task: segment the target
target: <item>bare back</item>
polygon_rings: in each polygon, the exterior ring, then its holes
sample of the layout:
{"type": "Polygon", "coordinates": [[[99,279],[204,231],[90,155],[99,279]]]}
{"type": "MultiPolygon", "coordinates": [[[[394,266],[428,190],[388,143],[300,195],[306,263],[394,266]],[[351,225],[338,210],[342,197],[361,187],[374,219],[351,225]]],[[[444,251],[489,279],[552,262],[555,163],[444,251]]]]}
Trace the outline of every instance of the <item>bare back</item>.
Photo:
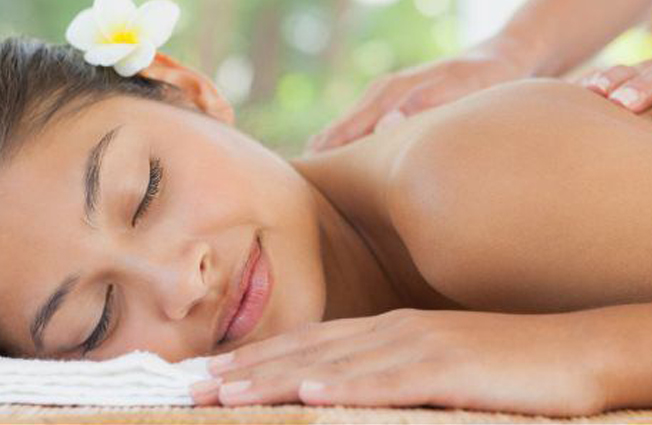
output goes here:
{"type": "Polygon", "coordinates": [[[574,310],[604,305],[652,301],[652,123],[614,105],[587,90],[550,80],[512,83],[487,90],[417,116],[387,134],[371,137],[307,161],[307,174],[344,211],[363,228],[381,260],[415,301],[425,299],[424,286],[433,289],[427,304],[432,308],[458,308],[518,312],[545,312],[574,310]]]}

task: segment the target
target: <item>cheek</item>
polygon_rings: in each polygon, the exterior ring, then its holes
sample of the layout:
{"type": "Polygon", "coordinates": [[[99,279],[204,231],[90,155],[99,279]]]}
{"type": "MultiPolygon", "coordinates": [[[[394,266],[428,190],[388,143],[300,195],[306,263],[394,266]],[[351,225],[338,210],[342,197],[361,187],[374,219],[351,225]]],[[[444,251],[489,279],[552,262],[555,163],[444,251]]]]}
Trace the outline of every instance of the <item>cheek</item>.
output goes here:
{"type": "Polygon", "coordinates": [[[198,351],[193,351],[190,344],[186,341],[179,338],[177,334],[170,332],[164,332],[164,327],[153,327],[146,332],[141,334],[131,333],[125,335],[115,347],[103,354],[97,360],[114,358],[136,350],[152,352],[169,362],[177,362],[189,358],[203,355],[205,353],[198,351]]]}
{"type": "Polygon", "coordinates": [[[302,178],[283,160],[259,148],[255,149],[246,144],[239,148],[223,149],[214,143],[199,143],[197,146],[170,156],[168,188],[170,196],[170,211],[174,212],[175,220],[194,224],[215,225],[217,219],[222,227],[249,223],[272,227],[284,221],[293,221],[295,216],[306,214],[306,186],[302,178]]]}
{"type": "Polygon", "coordinates": [[[187,358],[205,355],[204,351],[195,345],[205,342],[205,336],[194,334],[192,329],[180,327],[178,323],[166,323],[156,320],[157,315],[151,310],[157,306],[134,303],[127,311],[123,310],[119,327],[116,334],[111,338],[111,343],[107,345],[105,350],[98,350],[95,357],[96,360],[108,359],[116,357],[135,350],[147,351],[155,353],[168,362],[176,362],[187,358]]]}
{"type": "Polygon", "coordinates": [[[179,226],[198,236],[211,234],[247,223],[260,222],[262,218],[259,213],[258,203],[261,199],[253,194],[257,191],[256,180],[243,178],[236,169],[233,173],[229,166],[212,168],[200,167],[191,170],[187,169],[175,174],[177,178],[170,182],[169,189],[169,198],[165,209],[168,220],[172,220],[175,226],[179,226]]]}

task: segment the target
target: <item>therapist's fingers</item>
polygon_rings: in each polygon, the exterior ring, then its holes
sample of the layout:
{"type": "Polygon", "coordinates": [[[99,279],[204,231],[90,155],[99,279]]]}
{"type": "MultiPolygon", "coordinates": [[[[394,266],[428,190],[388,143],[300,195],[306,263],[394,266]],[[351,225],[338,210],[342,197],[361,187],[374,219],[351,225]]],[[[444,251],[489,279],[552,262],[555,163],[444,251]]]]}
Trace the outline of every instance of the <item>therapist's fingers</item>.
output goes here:
{"type": "Polygon", "coordinates": [[[618,65],[604,70],[594,72],[583,78],[580,82],[581,85],[599,94],[606,96],[625,82],[639,75],[639,71],[634,67],[622,65],[618,65]]]}
{"type": "Polygon", "coordinates": [[[407,118],[404,113],[399,110],[393,110],[386,114],[381,118],[377,122],[374,129],[374,134],[384,133],[394,128],[406,120],[407,118]]]}
{"type": "Polygon", "coordinates": [[[643,72],[651,68],[652,68],[652,59],[649,59],[633,66],[637,71],[642,72],[643,72]]]}
{"type": "Polygon", "coordinates": [[[609,94],[609,99],[620,104],[633,112],[638,113],[642,112],[648,109],[652,106],[652,67],[649,67],[642,71],[636,76],[628,80],[622,84],[616,89],[609,94]]]}
{"type": "Polygon", "coordinates": [[[375,125],[381,117],[392,110],[397,98],[401,97],[406,85],[402,78],[394,76],[385,76],[373,82],[366,91],[357,105],[342,119],[324,130],[319,134],[308,141],[308,150],[316,152],[343,145],[350,141],[372,133],[375,125]]]}
{"type": "Polygon", "coordinates": [[[600,69],[593,67],[586,69],[578,72],[563,76],[559,76],[562,80],[572,84],[582,85],[585,79],[587,79],[597,72],[600,72],[600,69]]]}
{"type": "Polygon", "coordinates": [[[437,82],[427,82],[416,87],[405,96],[397,108],[407,116],[414,115],[427,109],[436,107],[449,102],[456,100],[475,90],[467,85],[455,84],[448,81],[442,80],[437,82]]]}

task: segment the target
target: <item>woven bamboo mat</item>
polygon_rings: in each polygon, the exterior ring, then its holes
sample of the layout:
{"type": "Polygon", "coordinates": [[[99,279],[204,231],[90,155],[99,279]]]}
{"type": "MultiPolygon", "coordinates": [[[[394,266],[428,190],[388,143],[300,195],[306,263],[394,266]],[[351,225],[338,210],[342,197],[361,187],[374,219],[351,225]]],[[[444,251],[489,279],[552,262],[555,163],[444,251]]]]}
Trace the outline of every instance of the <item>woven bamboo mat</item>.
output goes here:
{"type": "Polygon", "coordinates": [[[290,404],[273,406],[247,406],[231,408],[219,407],[200,408],[186,407],[151,407],[144,408],[122,407],[57,407],[22,405],[0,405],[0,423],[26,423],[115,424],[171,423],[184,424],[375,424],[417,424],[508,423],[602,423],[637,424],[652,423],[652,410],[620,410],[589,417],[557,418],[505,414],[453,409],[419,408],[362,408],[340,407],[312,407],[290,404]]]}

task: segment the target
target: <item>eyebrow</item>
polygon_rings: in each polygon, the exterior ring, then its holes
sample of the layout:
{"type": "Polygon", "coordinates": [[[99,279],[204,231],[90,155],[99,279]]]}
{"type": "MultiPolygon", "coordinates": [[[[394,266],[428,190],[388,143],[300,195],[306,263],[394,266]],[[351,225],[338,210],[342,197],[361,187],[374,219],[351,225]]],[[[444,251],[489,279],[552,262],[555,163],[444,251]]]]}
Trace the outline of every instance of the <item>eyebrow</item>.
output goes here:
{"type": "Polygon", "coordinates": [[[86,163],[84,178],[84,195],[85,200],[84,205],[85,215],[88,222],[93,223],[94,215],[96,211],[97,203],[99,197],[100,179],[100,172],[103,159],[109,145],[114,140],[121,127],[115,127],[103,136],[97,144],[89,153],[86,163]]]}
{"type": "MultiPolygon", "coordinates": [[[[100,183],[99,179],[102,161],[109,145],[114,140],[120,129],[120,125],[106,133],[88,154],[85,167],[84,180],[84,205],[85,215],[88,222],[92,224],[99,196],[100,183]]],[[[35,347],[38,353],[43,350],[43,333],[48,323],[64,302],[67,296],[75,287],[79,282],[79,274],[74,274],[66,277],[58,284],[55,290],[42,305],[38,309],[34,317],[30,326],[30,334],[35,347]]]]}
{"type": "Polygon", "coordinates": [[[30,329],[31,338],[38,353],[43,349],[43,332],[45,328],[54,314],[59,308],[65,299],[66,296],[72,291],[79,281],[79,275],[70,275],[64,279],[54,292],[50,296],[47,300],[38,310],[31,324],[30,329]]]}

